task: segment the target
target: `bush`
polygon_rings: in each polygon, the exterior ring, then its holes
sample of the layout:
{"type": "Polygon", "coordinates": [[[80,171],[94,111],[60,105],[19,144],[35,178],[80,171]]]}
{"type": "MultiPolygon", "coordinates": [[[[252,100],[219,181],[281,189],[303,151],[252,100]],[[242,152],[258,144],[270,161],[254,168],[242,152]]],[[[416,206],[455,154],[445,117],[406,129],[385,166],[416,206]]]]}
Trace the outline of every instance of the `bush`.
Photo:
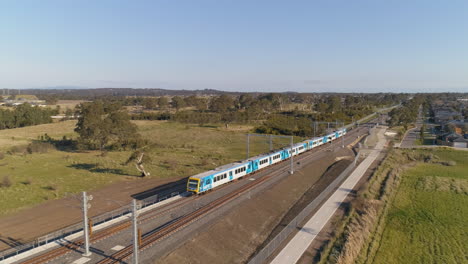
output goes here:
{"type": "Polygon", "coordinates": [[[10,154],[26,154],[27,152],[27,146],[22,145],[20,146],[13,146],[9,151],[10,154]]]}
{"type": "Polygon", "coordinates": [[[13,184],[11,180],[8,175],[6,176],[4,176],[2,181],[0,185],[0,187],[4,188],[8,188],[9,187],[13,184]]]}
{"type": "Polygon", "coordinates": [[[29,154],[36,153],[47,153],[49,150],[54,148],[54,147],[51,143],[43,142],[38,142],[34,141],[27,146],[27,151],[29,154]]]}

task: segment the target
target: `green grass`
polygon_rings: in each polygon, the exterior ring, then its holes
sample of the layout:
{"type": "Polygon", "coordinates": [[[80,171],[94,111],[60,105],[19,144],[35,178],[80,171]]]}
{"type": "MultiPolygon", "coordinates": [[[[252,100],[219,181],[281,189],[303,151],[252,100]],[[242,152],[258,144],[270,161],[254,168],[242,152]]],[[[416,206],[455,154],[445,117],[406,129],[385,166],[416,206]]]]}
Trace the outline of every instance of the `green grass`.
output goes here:
{"type": "MultiPolygon", "coordinates": [[[[78,152],[70,152],[51,150],[47,153],[21,154],[6,154],[12,146],[21,146],[29,143],[45,133],[54,138],[59,139],[64,136],[73,137],[77,136],[73,131],[76,120],[57,123],[0,131],[0,152],[4,153],[4,158],[0,160],[0,183],[6,175],[14,183],[9,187],[0,187],[0,215],[5,215],[16,211],[21,208],[27,208],[47,200],[60,198],[69,193],[76,193],[84,190],[89,191],[113,182],[124,180],[138,180],[139,173],[133,164],[123,165],[130,155],[131,151],[111,152],[102,157],[100,151],[78,152]]],[[[246,134],[252,127],[232,124],[229,129],[225,129],[223,125],[212,125],[203,127],[164,121],[135,121],[143,137],[148,139],[154,144],[146,152],[151,158],[151,163],[145,164],[145,168],[151,173],[151,178],[169,178],[193,175],[246,157],[246,134]]],[[[266,138],[251,138],[250,156],[268,151],[269,146],[266,138]]],[[[288,143],[288,139],[274,139],[274,147],[277,148],[288,143]]]]}
{"type": "Polygon", "coordinates": [[[466,254],[468,247],[466,240],[468,233],[468,195],[467,191],[468,181],[468,151],[435,150],[431,151],[442,160],[451,160],[456,162],[456,166],[446,166],[439,164],[431,164],[421,163],[403,173],[401,184],[387,216],[381,242],[373,263],[467,263],[466,254]]]}

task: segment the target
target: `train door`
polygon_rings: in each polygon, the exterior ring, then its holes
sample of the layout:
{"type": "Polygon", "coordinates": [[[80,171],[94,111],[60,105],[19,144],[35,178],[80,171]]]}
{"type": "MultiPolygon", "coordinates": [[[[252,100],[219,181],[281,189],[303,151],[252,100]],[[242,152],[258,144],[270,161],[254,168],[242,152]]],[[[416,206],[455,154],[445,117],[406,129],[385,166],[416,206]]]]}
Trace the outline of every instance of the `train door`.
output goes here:
{"type": "Polygon", "coordinates": [[[233,179],[233,173],[231,170],[229,173],[229,180],[232,181],[233,179]]]}

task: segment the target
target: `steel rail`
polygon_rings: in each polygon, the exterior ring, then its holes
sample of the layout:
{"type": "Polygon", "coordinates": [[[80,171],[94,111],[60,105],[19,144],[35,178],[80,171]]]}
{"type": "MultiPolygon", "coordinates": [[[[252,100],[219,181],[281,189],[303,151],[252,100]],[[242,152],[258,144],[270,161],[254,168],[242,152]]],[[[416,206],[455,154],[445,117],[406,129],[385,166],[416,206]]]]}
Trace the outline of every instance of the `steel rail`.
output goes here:
{"type": "MultiPolygon", "coordinates": [[[[173,233],[195,220],[184,223],[182,222],[196,214],[201,214],[195,219],[198,219],[209,211],[220,206],[213,203],[223,199],[222,204],[226,203],[233,199],[246,190],[250,189],[280,173],[287,172],[287,165],[285,167],[274,172],[269,175],[262,176],[259,180],[247,184],[232,192],[225,196],[221,197],[205,206],[182,217],[168,225],[166,225],[160,230],[167,230],[179,223],[180,227],[168,232],[167,234],[173,233]],[[208,211],[203,213],[204,208],[210,209],[208,211]]],[[[71,252],[79,249],[82,245],[84,241],[82,238],[75,241],[67,241],[60,247],[22,262],[24,264],[32,264],[45,263],[71,252]]],[[[130,226],[130,221],[127,221],[116,226],[111,227],[97,233],[91,237],[91,242],[94,243],[124,230],[130,226]]],[[[196,196],[192,199],[185,199],[173,202],[162,206],[167,209],[162,211],[152,212],[145,212],[144,215],[151,215],[141,220],[143,223],[166,213],[177,209],[177,207],[167,208],[175,205],[178,206],[184,205],[198,198],[200,198],[196,196]]],[[[311,152],[307,151],[300,154],[296,162],[302,161],[310,159],[318,153],[327,149],[326,144],[319,146],[316,152],[311,152]],[[308,155],[301,155],[303,154],[310,154],[308,155]]],[[[142,242],[141,250],[145,248],[149,245],[167,236],[165,235],[153,241],[151,241],[151,234],[161,234],[158,232],[151,232],[145,235],[144,239],[150,240],[151,242],[146,243],[142,242]]],[[[282,164],[284,165],[283,161],[266,168],[271,169],[282,164]]],[[[120,251],[112,255],[118,257],[118,254],[128,255],[120,252],[127,250],[125,248],[120,251]]],[[[221,189],[228,186],[227,184],[216,189],[221,189]]],[[[356,129],[352,134],[356,133],[360,129],[356,129]]],[[[123,256],[119,261],[129,256],[123,256]]],[[[133,250],[132,245],[129,246],[133,250]]]]}

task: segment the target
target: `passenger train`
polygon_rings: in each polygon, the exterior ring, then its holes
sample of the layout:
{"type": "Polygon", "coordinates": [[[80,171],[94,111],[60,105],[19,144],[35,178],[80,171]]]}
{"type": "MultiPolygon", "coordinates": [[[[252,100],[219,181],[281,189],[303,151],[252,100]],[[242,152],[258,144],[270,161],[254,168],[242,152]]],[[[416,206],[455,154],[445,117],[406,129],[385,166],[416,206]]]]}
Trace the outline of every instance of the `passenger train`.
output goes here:
{"type": "Polygon", "coordinates": [[[292,154],[294,156],[319,146],[337,139],[346,135],[347,130],[344,128],[330,134],[320,137],[312,138],[296,144],[292,148],[288,147],[278,150],[273,151],[267,154],[263,154],[241,161],[225,165],[212,170],[208,171],[189,177],[187,185],[187,191],[197,194],[201,194],[225,184],[255,172],[272,165],[290,158],[292,154]]]}

